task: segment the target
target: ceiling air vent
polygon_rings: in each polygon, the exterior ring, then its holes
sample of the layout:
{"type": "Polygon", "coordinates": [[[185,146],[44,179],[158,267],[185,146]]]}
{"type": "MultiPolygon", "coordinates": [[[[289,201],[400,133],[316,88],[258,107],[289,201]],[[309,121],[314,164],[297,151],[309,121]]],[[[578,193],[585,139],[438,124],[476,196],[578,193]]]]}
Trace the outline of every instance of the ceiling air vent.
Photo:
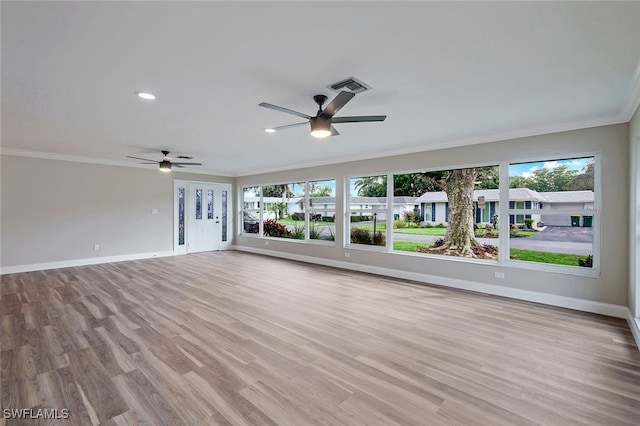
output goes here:
{"type": "Polygon", "coordinates": [[[350,77],[342,81],[332,84],[326,87],[337,92],[342,91],[348,91],[357,94],[371,89],[372,88],[354,77],[350,77]]]}

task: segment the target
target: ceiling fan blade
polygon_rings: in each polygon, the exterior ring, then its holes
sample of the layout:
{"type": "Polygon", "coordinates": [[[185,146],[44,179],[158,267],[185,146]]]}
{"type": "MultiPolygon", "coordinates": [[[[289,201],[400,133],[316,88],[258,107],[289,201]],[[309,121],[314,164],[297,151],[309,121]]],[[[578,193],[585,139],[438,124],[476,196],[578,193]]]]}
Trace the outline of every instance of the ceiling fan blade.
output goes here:
{"type": "Polygon", "coordinates": [[[302,125],[306,125],[310,123],[308,122],[300,122],[302,123],[297,123],[293,124],[285,125],[280,126],[271,128],[273,130],[278,131],[293,127],[297,127],[302,125]]]}
{"type": "Polygon", "coordinates": [[[136,159],[140,160],[153,162],[157,164],[158,162],[154,160],[150,159],[148,159],[132,156],[125,156],[128,158],[136,159]]]}
{"type": "Polygon", "coordinates": [[[303,113],[302,113],[289,109],[268,103],[264,102],[263,102],[259,104],[259,106],[283,112],[301,117],[306,119],[310,119],[312,117],[308,115],[303,113]]]}
{"type": "Polygon", "coordinates": [[[179,168],[183,168],[186,167],[178,164],[173,163],[172,166],[173,167],[179,168]]]}
{"type": "Polygon", "coordinates": [[[181,155],[179,156],[178,156],[175,158],[182,159],[186,159],[190,160],[194,158],[195,157],[181,155]]]}
{"type": "Polygon", "coordinates": [[[336,136],[340,134],[334,126],[331,126],[331,136],[336,136]]]}
{"type": "Polygon", "coordinates": [[[355,96],[355,94],[350,92],[342,91],[324,108],[324,109],[320,115],[323,116],[333,117],[341,108],[355,96]]]}
{"type": "Polygon", "coordinates": [[[171,162],[172,166],[176,166],[191,165],[202,165],[202,163],[196,163],[178,162],[171,162]]]}
{"type": "Polygon", "coordinates": [[[338,117],[332,117],[332,123],[338,123],[361,122],[370,122],[383,121],[386,119],[386,115],[379,115],[375,116],[360,116],[338,117]]]}
{"type": "Polygon", "coordinates": [[[157,162],[143,162],[139,164],[144,164],[148,165],[153,164],[155,165],[159,163],[157,162]]]}

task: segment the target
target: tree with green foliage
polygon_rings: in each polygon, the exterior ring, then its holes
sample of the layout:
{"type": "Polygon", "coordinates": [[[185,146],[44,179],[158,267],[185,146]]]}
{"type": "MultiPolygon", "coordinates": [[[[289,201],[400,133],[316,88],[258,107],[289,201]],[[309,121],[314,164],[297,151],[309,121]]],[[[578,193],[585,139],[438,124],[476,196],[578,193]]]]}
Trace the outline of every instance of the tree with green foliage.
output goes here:
{"type": "Polygon", "coordinates": [[[277,203],[272,203],[269,208],[269,211],[274,213],[275,219],[275,220],[279,219],[283,219],[285,214],[287,213],[287,203],[283,202],[275,202],[277,203]]]}
{"type": "Polygon", "coordinates": [[[594,165],[591,161],[583,169],[580,173],[575,170],[571,170],[565,164],[552,168],[545,167],[534,170],[529,177],[517,176],[510,176],[510,188],[526,188],[540,192],[551,192],[581,190],[593,190],[594,182],[594,165]]]}
{"type": "Polygon", "coordinates": [[[278,185],[268,185],[262,187],[262,192],[264,197],[281,197],[285,199],[295,196],[290,190],[288,184],[280,184],[278,185]]]}
{"type": "Polygon", "coordinates": [[[329,186],[318,186],[320,187],[316,187],[310,188],[310,196],[313,197],[324,197],[331,196],[332,190],[333,189],[329,186]]]}
{"type": "Polygon", "coordinates": [[[576,174],[570,183],[568,187],[569,190],[579,191],[582,190],[594,190],[594,163],[592,159],[589,163],[587,163],[580,174],[576,174]]]}
{"type": "Polygon", "coordinates": [[[474,187],[476,189],[499,189],[499,166],[488,166],[486,167],[478,168],[478,173],[474,187]]]}
{"type": "Polygon", "coordinates": [[[372,176],[370,177],[366,177],[360,178],[355,181],[354,186],[357,192],[358,196],[369,197],[386,197],[386,190],[387,182],[386,176],[372,176]]]}
{"type": "Polygon", "coordinates": [[[416,173],[400,174],[394,175],[394,196],[419,197],[425,193],[439,190],[438,183],[429,173],[424,172],[420,173],[416,173]]]}

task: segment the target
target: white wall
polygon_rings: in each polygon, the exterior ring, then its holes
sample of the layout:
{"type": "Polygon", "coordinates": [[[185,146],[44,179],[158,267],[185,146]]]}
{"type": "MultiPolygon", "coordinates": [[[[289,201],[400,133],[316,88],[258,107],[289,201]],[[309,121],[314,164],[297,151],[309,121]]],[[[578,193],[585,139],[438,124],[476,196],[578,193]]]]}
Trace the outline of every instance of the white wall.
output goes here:
{"type": "MultiPolygon", "coordinates": [[[[640,106],[636,111],[630,123],[629,141],[630,145],[630,190],[629,194],[630,202],[630,211],[629,222],[630,226],[629,275],[629,303],[630,310],[633,316],[640,319],[640,208],[640,106]]],[[[640,340],[638,344],[640,347],[640,340]]]]}
{"type": "MultiPolygon", "coordinates": [[[[235,239],[240,250],[268,251],[281,256],[302,256],[352,265],[354,269],[383,268],[404,273],[440,277],[441,281],[475,283],[480,291],[484,285],[519,290],[521,294],[532,292],[628,307],[628,273],[629,173],[627,157],[629,153],[629,124],[620,124],[457,148],[448,149],[279,172],[240,177],[236,179],[237,186],[260,184],[262,182],[282,182],[334,178],[340,183],[348,176],[385,173],[385,172],[448,168],[481,164],[486,165],[501,161],[526,161],[573,157],[577,155],[597,154],[601,155],[603,212],[601,251],[601,274],[598,278],[465,262],[444,258],[432,258],[343,248],[344,235],[337,233],[335,247],[270,239],[268,247],[262,239],[239,235],[235,239]],[[493,278],[496,271],[505,272],[505,279],[493,278]],[[350,257],[345,258],[345,252],[349,252],[350,257]]],[[[342,211],[344,185],[337,184],[338,211],[342,211]]],[[[342,229],[343,218],[337,215],[337,229],[342,229]]],[[[444,221],[439,216],[435,222],[444,221]]]]}
{"type": "Polygon", "coordinates": [[[233,182],[231,179],[184,173],[162,173],[157,170],[83,163],[6,155],[2,155],[0,167],[1,189],[1,216],[0,225],[1,245],[0,264],[3,270],[19,270],[25,266],[99,258],[173,252],[173,178],[184,179],[233,182]],[[157,209],[157,214],[152,216],[151,209],[157,209]],[[94,250],[94,244],[99,244],[99,251],[94,250]]]}

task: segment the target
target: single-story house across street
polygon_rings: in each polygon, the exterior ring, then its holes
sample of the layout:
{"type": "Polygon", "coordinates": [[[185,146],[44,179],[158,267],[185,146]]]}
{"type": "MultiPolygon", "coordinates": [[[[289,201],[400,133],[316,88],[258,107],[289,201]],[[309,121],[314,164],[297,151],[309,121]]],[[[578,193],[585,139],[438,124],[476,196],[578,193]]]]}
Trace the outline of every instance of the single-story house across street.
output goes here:
{"type": "MultiPolygon", "coordinates": [[[[509,189],[509,209],[540,210],[540,214],[509,214],[509,223],[517,225],[523,225],[526,219],[533,219],[535,225],[540,224],[558,226],[591,226],[591,216],[581,216],[577,213],[572,215],[571,210],[578,212],[593,209],[594,203],[594,191],[586,191],[539,192],[526,188],[509,189]],[[566,210],[568,215],[544,214],[544,210],[566,210]]],[[[449,216],[449,207],[446,193],[442,191],[437,192],[427,192],[415,201],[419,203],[422,220],[426,222],[447,224],[449,216]]],[[[499,212],[499,189],[494,189],[474,191],[475,215],[475,222],[481,224],[493,223],[495,214],[499,212]]]]}

